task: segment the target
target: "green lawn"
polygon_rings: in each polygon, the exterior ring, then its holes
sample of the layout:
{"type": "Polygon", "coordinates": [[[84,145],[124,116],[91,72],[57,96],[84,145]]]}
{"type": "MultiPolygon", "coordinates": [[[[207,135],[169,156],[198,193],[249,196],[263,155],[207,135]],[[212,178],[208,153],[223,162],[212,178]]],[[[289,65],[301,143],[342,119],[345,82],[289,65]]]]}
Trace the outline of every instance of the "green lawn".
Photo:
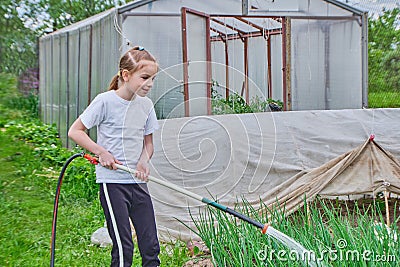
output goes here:
{"type": "MultiPolygon", "coordinates": [[[[53,203],[54,198],[44,185],[47,184],[51,187],[56,188],[57,176],[56,172],[45,172],[49,167],[39,161],[32,152],[32,148],[21,142],[17,142],[9,137],[6,132],[0,132],[0,139],[1,145],[0,152],[0,160],[2,168],[0,168],[0,223],[2,227],[0,246],[0,266],[44,266],[49,265],[51,228],[53,203]]],[[[103,224],[103,217],[98,202],[91,203],[83,200],[73,200],[61,198],[58,223],[56,260],[57,266],[107,266],[109,262],[109,248],[103,249],[90,244],[91,233],[103,224]]]]}

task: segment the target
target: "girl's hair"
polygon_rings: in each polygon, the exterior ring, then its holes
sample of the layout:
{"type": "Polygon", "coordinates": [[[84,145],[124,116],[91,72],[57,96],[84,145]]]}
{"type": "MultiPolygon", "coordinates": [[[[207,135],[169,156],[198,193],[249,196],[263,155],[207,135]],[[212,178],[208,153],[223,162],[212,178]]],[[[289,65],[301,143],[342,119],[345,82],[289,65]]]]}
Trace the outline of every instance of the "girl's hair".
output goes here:
{"type": "Polygon", "coordinates": [[[119,81],[123,82],[122,73],[123,70],[128,70],[131,74],[138,70],[142,68],[144,64],[139,63],[144,60],[153,62],[157,63],[155,58],[147,51],[143,47],[135,46],[126,52],[121,58],[119,62],[119,69],[118,74],[113,77],[110,83],[108,90],[117,90],[119,81]]]}

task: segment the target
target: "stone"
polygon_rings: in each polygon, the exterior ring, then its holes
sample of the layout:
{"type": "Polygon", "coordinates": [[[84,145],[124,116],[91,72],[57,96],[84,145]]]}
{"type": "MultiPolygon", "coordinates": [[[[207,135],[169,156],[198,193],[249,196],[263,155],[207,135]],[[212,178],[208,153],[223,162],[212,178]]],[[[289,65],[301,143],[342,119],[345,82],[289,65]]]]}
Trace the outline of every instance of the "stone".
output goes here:
{"type": "Polygon", "coordinates": [[[112,241],[108,233],[108,231],[106,227],[102,227],[98,229],[92,234],[91,239],[92,244],[95,244],[100,246],[101,247],[113,246],[112,245],[112,241]]]}

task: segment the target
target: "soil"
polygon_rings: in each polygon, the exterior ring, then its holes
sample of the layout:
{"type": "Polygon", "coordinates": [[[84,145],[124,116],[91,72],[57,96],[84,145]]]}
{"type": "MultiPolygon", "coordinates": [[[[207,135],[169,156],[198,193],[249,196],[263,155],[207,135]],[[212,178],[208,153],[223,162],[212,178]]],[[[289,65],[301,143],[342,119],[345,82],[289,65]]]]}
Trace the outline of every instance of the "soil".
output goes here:
{"type": "Polygon", "coordinates": [[[183,267],[214,267],[214,266],[210,258],[203,258],[197,259],[199,258],[195,258],[191,260],[190,260],[183,265],[183,267]]]}
{"type": "Polygon", "coordinates": [[[186,262],[183,266],[184,267],[214,267],[214,266],[211,259],[211,254],[208,248],[203,241],[190,241],[187,243],[187,247],[192,257],[192,259],[186,262]],[[197,247],[200,253],[196,256],[194,251],[196,246],[197,247]]]}

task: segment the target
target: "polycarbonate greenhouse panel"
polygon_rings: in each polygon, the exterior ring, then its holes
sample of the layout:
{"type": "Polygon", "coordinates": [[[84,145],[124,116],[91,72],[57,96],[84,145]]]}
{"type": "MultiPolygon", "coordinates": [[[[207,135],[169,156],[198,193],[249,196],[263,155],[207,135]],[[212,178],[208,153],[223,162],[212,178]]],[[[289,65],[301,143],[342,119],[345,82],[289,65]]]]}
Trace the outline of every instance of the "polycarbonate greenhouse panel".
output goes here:
{"type": "MultiPolygon", "coordinates": [[[[106,79],[102,74],[102,70],[104,62],[103,56],[102,45],[103,40],[102,37],[102,31],[100,23],[98,21],[92,25],[92,46],[91,69],[91,78],[90,89],[88,99],[90,103],[98,93],[106,91],[106,88],[102,88],[102,80],[106,79]]],[[[93,140],[97,140],[96,129],[92,128],[94,129],[90,129],[89,134],[93,140]]]]}
{"type": "Polygon", "coordinates": [[[59,109],[60,87],[60,36],[58,35],[53,37],[52,52],[52,80],[51,87],[52,95],[51,112],[52,116],[50,118],[50,124],[56,123],[55,124],[57,125],[58,131],[60,126],[59,123],[59,116],[60,114],[59,109]]]}
{"type": "Polygon", "coordinates": [[[77,101],[78,109],[78,114],[81,114],[87,106],[90,100],[88,99],[89,81],[90,69],[89,71],[90,43],[90,25],[80,29],[79,32],[79,66],[78,73],[79,77],[78,96],[78,103],[77,101]]]}
{"type": "Polygon", "coordinates": [[[325,108],[329,109],[333,108],[335,109],[362,108],[362,71],[359,64],[362,62],[362,50],[360,44],[362,42],[361,37],[361,28],[359,26],[357,21],[336,21],[334,22],[330,22],[328,37],[329,43],[329,79],[328,88],[331,90],[330,105],[325,108]],[[348,41],[345,44],[343,39],[348,41]]]}
{"type": "Polygon", "coordinates": [[[54,38],[50,37],[46,40],[46,47],[45,45],[46,53],[46,66],[45,70],[46,74],[46,97],[45,102],[46,118],[45,123],[51,123],[52,117],[53,116],[52,111],[53,93],[52,89],[53,77],[53,72],[52,68],[53,64],[52,58],[53,54],[53,39],[54,38]]]}
{"type": "MultiPolygon", "coordinates": [[[[239,39],[234,40],[229,40],[228,43],[229,65],[230,66],[229,71],[229,88],[231,93],[237,93],[241,96],[244,80],[245,82],[244,67],[244,47],[243,42],[239,39]]],[[[244,97],[244,91],[243,94],[244,97]]]]}
{"type": "MultiPolygon", "coordinates": [[[[153,88],[150,92],[149,96],[153,101],[158,119],[176,117],[181,117],[184,115],[183,96],[183,80],[181,30],[181,20],[180,16],[168,16],[164,17],[152,16],[127,16],[122,25],[123,32],[126,38],[134,45],[138,45],[142,46],[152,54],[157,59],[159,66],[159,71],[154,83],[153,88]]],[[[128,48],[125,44],[121,52],[124,53],[128,48]]]]}
{"type": "MultiPolygon", "coordinates": [[[[78,116],[78,105],[79,77],[79,68],[80,70],[79,61],[79,32],[80,31],[76,30],[69,33],[68,60],[68,75],[69,73],[68,82],[68,102],[69,108],[68,106],[69,111],[67,115],[68,123],[67,127],[69,128],[73,122],[78,116]]],[[[69,144],[73,141],[71,141],[67,144],[69,144]]],[[[73,147],[70,144],[69,147],[73,147]]]]}
{"type": "Polygon", "coordinates": [[[249,2],[250,12],[256,13],[272,13],[277,14],[283,16],[313,16],[317,15],[334,16],[351,16],[352,12],[348,11],[331,3],[335,1],[313,0],[277,0],[273,1],[269,0],[250,0],[249,2]]]}
{"type": "Polygon", "coordinates": [[[362,81],[360,64],[362,60],[360,32],[361,30],[356,21],[350,20],[335,21],[319,20],[292,20],[291,47],[291,74],[292,110],[329,109],[358,108],[362,108],[362,81]],[[347,42],[343,42],[344,38],[347,42]]]}
{"type": "Polygon", "coordinates": [[[46,74],[46,47],[46,43],[45,39],[40,39],[39,42],[39,66],[43,67],[39,68],[39,78],[40,76],[39,85],[39,114],[40,118],[44,123],[46,120],[46,74]]]}
{"type": "Polygon", "coordinates": [[[291,49],[291,88],[292,100],[291,104],[292,110],[317,109],[324,109],[326,105],[325,96],[325,83],[326,79],[325,66],[326,62],[325,37],[323,31],[320,27],[319,21],[313,20],[292,20],[291,49]]]}
{"type": "Polygon", "coordinates": [[[249,0],[250,11],[251,10],[257,10],[259,9],[267,11],[273,11],[280,12],[285,11],[296,12],[300,11],[300,0],[292,0],[288,1],[276,0],[278,1],[270,0],[249,0]]]}
{"type": "Polygon", "coordinates": [[[120,51],[118,49],[118,45],[117,41],[119,36],[114,27],[114,16],[109,16],[101,19],[102,36],[103,40],[101,43],[101,47],[103,55],[102,56],[103,62],[102,67],[102,73],[103,77],[102,81],[101,88],[104,88],[103,91],[108,89],[109,84],[112,78],[117,74],[120,55],[120,51]],[[105,43],[104,40],[109,40],[105,43]]]}
{"type": "Polygon", "coordinates": [[[353,14],[351,11],[341,8],[332,4],[333,1],[310,0],[309,0],[298,0],[299,2],[299,8],[300,12],[304,13],[310,16],[316,15],[335,16],[352,16],[353,14]]]}
{"type": "Polygon", "coordinates": [[[221,14],[237,14],[241,13],[242,4],[241,1],[235,0],[217,0],[219,1],[211,0],[204,0],[200,1],[186,0],[173,1],[169,0],[156,0],[158,1],[153,1],[149,4],[137,7],[131,11],[137,12],[156,13],[180,13],[182,7],[189,7],[195,10],[200,10],[206,13],[214,13],[217,11],[221,14]]]}
{"type": "Polygon", "coordinates": [[[185,31],[187,43],[186,51],[187,55],[188,85],[189,111],[188,115],[192,116],[203,115],[207,115],[207,103],[209,100],[207,97],[208,83],[207,70],[208,66],[207,57],[207,48],[208,50],[207,38],[206,17],[201,16],[188,12],[186,14],[186,31],[185,31]]]}
{"type": "Polygon", "coordinates": [[[269,37],[271,40],[271,66],[275,66],[271,69],[271,73],[272,95],[269,97],[275,100],[279,100],[283,102],[283,93],[282,89],[283,87],[282,80],[283,82],[282,64],[282,36],[280,35],[274,35],[269,37]]]}
{"type": "Polygon", "coordinates": [[[102,50],[102,44],[103,40],[102,31],[100,23],[96,23],[92,25],[92,59],[91,57],[92,62],[91,67],[91,81],[90,102],[98,93],[106,90],[106,88],[102,88],[102,79],[106,78],[102,75],[102,71],[104,60],[102,50]]]}
{"type": "Polygon", "coordinates": [[[213,84],[212,89],[217,94],[224,98],[226,97],[226,89],[228,85],[226,81],[226,72],[225,49],[225,44],[222,42],[211,42],[211,57],[212,65],[211,63],[212,71],[212,80],[213,84]]]}
{"type": "Polygon", "coordinates": [[[59,90],[60,94],[59,99],[59,132],[60,138],[64,146],[68,145],[67,144],[67,139],[68,123],[67,119],[68,113],[68,97],[67,93],[68,87],[67,81],[68,69],[68,37],[66,33],[60,35],[60,55],[59,59],[60,81],[60,85],[59,90]]]}
{"type": "Polygon", "coordinates": [[[267,42],[262,35],[261,37],[257,37],[249,38],[249,46],[248,61],[249,69],[248,73],[249,81],[249,93],[250,95],[249,100],[251,101],[257,96],[263,100],[268,98],[268,53],[267,42]]]}

